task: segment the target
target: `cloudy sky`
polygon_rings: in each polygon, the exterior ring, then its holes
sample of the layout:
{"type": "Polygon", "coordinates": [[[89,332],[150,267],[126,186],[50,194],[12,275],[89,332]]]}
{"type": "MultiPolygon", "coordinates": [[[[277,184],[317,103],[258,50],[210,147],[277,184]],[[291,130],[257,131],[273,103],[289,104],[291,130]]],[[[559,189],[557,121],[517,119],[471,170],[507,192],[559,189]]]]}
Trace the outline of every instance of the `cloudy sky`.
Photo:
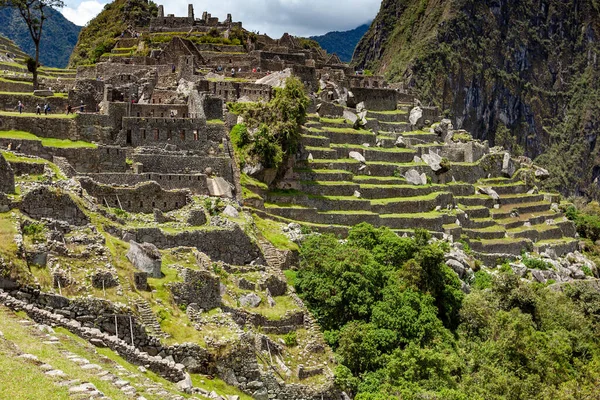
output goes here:
{"type": "MultiPolygon", "coordinates": [[[[207,11],[223,20],[228,12],[232,14],[234,21],[242,21],[246,29],[268,34],[273,37],[277,37],[286,32],[299,36],[317,35],[336,30],[342,31],[352,29],[373,19],[378,11],[382,0],[218,0],[158,0],[157,3],[165,5],[165,13],[180,16],[187,16],[187,4],[194,4],[196,18],[201,17],[203,11],[207,11]]],[[[108,0],[65,0],[66,6],[62,11],[66,18],[78,25],[84,25],[101,11],[108,0]]]]}

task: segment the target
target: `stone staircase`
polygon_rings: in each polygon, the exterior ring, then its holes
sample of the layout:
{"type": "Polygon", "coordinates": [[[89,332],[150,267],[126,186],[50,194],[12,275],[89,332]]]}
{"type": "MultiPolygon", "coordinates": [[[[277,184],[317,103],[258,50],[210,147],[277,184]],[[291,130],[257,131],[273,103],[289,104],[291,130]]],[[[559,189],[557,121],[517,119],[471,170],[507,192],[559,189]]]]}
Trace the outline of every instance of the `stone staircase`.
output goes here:
{"type": "Polygon", "coordinates": [[[149,304],[146,300],[140,299],[135,299],[135,305],[139,314],[141,322],[145,327],[148,334],[155,337],[162,338],[167,338],[169,335],[163,332],[157,319],[149,304]]]}
{"type": "Polygon", "coordinates": [[[348,121],[310,115],[302,134],[302,155],[296,161],[290,190],[274,190],[261,193],[265,205],[260,214],[286,223],[297,222],[323,232],[343,233],[358,223],[367,222],[375,226],[386,226],[401,234],[410,233],[416,228],[427,229],[437,236],[452,235],[455,240],[463,239],[485,260],[509,259],[526,251],[543,251],[550,248],[561,254],[574,251],[578,244],[573,226],[562,214],[551,209],[559,199],[557,195],[538,193],[535,185],[524,181],[534,167],[518,160],[509,160],[515,166],[513,174],[504,172],[505,152],[490,152],[486,143],[471,141],[464,143],[443,143],[441,137],[428,128],[413,132],[408,121],[408,105],[400,105],[397,111],[367,113],[368,127],[378,133],[365,130],[355,130],[348,121]],[[440,154],[449,165],[447,172],[437,173],[422,159],[431,153],[440,154]],[[404,177],[410,169],[427,175],[428,184],[413,185],[404,177]],[[483,193],[482,187],[492,189],[498,194],[499,200],[483,193]],[[349,156],[350,152],[360,153],[367,162],[363,163],[349,156]],[[404,144],[400,147],[396,145],[400,137],[404,144]]]}

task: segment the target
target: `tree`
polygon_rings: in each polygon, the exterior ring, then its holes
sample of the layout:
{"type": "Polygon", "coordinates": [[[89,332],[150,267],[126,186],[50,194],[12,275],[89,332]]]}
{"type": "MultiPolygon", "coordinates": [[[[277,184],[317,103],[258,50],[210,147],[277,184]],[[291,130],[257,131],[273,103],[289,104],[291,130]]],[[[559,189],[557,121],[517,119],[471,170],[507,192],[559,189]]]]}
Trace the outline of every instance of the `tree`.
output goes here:
{"type": "Polygon", "coordinates": [[[63,8],[65,3],[61,0],[0,0],[0,7],[11,7],[17,9],[28,27],[30,34],[35,46],[35,57],[33,63],[28,63],[28,68],[33,75],[33,82],[34,90],[38,90],[38,74],[40,46],[43,30],[44,21],[47,19],[46,10],[48,7],[55,8],[63,8]]]}

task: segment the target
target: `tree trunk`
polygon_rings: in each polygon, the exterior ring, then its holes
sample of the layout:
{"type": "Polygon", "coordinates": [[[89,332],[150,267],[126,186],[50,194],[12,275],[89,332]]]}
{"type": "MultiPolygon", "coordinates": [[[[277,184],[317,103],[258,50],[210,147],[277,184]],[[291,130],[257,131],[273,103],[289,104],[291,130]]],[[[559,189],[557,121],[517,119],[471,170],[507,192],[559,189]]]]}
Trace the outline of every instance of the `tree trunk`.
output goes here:
{"type": "Polygon", "coordinates": [[[39,55],[40,51],[39,50],[39,41],[35,42],[34,41],[36,51],[35,54],[35,66],[33,72],[33,87],[34,91],[39,89],[38,78],[39,55]]]}

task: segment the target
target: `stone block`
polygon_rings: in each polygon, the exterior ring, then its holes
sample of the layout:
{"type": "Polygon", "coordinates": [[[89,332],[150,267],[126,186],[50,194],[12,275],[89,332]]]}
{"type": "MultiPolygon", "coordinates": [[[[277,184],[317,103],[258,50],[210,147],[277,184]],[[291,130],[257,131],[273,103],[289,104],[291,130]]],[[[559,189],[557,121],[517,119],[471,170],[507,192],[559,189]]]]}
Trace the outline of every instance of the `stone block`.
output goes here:
{"type": "Polygon", "coordinates": [[[15,189],[14,174],[12,167],[10,165],[5,159],[1,153],[0,156],[0,193],[5,193],[10,194],[14,193],[15,189]]]}
{"type": "Polygon", "coordinates": [[[136,269],[146,272],[150,276],[154,278],[162,278],[161,266],[162,264],[162,258],[160,253],[155,245],[148,243],[139,244],[134,241],[130,241],[130,248],[126,256],[136,269]]]}
{"type": "Polygon", "coordinates": [[[135,272],[134,275],[134,283],[135,287],[137,290],[146,291],[149,289],[147,281],[149,275],[145,272],[135,272]]]}

